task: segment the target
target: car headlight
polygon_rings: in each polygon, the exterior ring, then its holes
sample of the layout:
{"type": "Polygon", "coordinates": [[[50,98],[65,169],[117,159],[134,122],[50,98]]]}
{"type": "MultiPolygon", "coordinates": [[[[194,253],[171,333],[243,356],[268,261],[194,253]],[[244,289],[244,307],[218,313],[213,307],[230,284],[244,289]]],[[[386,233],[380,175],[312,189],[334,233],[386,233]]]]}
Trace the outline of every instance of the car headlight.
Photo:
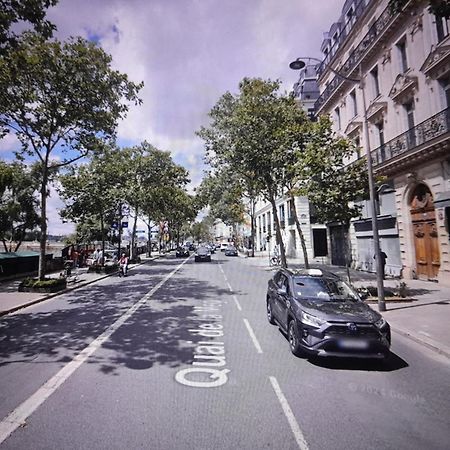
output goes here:
{"type": "Polygon", "coordinates": [[[380,318],[379,320],[374,323],[376,327],[381,329],[382,328],[387,324],[386,320],[384,318],[380,318]]]}
{"type": "Polygon", "coordinates": [[[306,313],[302,311],[301,313],[301,317],[302,323],[318,328],[323,325],[326,322],[310,314],[306,313]]]}

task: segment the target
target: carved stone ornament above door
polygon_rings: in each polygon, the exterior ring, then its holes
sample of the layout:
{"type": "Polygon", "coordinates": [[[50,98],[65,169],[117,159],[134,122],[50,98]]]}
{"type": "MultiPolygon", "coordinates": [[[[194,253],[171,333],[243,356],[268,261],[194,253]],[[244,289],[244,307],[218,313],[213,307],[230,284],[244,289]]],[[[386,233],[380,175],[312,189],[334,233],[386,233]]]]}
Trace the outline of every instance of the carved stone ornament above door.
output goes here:
{"type": "Polygon", "coordinates": [[[417,87],[418,80],[419,79],[415,76],[404,74],[399,74],[396,78],[394,83],[389,93],[389,96],[394,102],[403,104],[408,100],[412,98],[417,87]]]}
{"type": "Polygon", "coordinates": [[[438,78],[444,74],[450,71],[450,45],[443,45],[441,46],[433,47],[431,52],[425,60],[420,69],[427,77],[434,79],[438,78]]]}

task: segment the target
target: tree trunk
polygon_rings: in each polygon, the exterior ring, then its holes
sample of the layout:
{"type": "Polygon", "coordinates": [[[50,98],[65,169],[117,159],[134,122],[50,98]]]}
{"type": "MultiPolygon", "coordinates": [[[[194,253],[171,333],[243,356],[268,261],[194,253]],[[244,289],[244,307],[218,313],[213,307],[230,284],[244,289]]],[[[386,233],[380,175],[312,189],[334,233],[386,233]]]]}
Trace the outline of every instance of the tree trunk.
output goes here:
{"type": "Polygon", "coordinates": [[[269,200],[272,206],[272,212],[274,220],[275,226],[276,236],[276,240],[280,247],[281,266],[284,268],[288,268],[287,263],[284,244],[282,238],[280,225],[277,210],[275,199],[275,197],[271,194],[270,198],[269,200]]]}
{"type": "Polygon", "coordinates": [[[45,279],[46,265],[46,253],[47,231],[46,203],[47,197],[48,170],[46,162],[45,162],[42,167],[42,177],[40,193],[41,195],[41,222],[40,251],[39,258],[38,277],[41,281],[45,279]]]}
{"type": "Polygon", "coordinates": [[[104,265],[105,253],[105,236],[104,217],[102,213],[101,215],[100,224],[101,228],[102,244],[102,256],[101,263],[102,267],[104,265]]]}
{"type": "Polygon", "coordinates": [[[150,222],[150,218],[149,216],[148,229],[148,256],[151,257],[152,244],[151,239],[151,229],[150,222]]]}
{"type": "Polygon", "coordinates": [[[300,222],[298,219],[297,211],[296,209],[295,200],[293,196],[290,197],[290,198],[293,209],[292,211],[296,225],[297,231],[299,235],[303,253],[305,269],[309,269],[309,262],[304,235],[301,228],[300,222]]]}

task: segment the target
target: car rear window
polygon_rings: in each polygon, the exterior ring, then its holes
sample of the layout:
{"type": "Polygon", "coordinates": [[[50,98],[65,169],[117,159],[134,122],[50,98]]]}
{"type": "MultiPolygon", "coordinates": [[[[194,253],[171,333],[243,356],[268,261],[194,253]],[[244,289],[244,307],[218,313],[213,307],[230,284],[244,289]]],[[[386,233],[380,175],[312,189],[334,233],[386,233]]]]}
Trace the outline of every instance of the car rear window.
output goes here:
{"type": "Polygon", "coordinates": [[[345,301],[350,300],[355,301],[359,301],[359,296],[348,284],[341,280],[332,278],[320,277],[294,277],[293,281],[295,296],[298,298],[306,298],[319,301],[345,301]]]}

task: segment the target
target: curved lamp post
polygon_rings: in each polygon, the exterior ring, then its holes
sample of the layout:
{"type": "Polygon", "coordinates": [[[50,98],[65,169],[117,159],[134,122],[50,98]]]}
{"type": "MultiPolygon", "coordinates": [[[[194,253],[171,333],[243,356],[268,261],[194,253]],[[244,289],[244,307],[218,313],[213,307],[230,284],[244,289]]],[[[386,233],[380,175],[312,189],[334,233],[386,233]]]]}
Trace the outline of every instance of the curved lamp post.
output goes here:
{"type": "MultiPolygon", "coordinates": [[[[368,171],[370,200],[372,216],[372,225],[376,266],[377,287],[378,299],[378,307],[379,311],[386,311],[383,277],[383,268],[381,258],[380,242],[377,218],[377,214],[375,190],[375,184],[373,172],[372,160],[370,152],[370,146],[368,126],[366,101],[364,87],[364,80],[360,66],[360,78],[356,79],[348,78],[332,68],[330,65],[326,64],[326,67],[337,76],[358,85],[362,95],[364,116],[363,125],[366,144],[366,151],[368,171]]],[[[294,70],[298,70],[303,69],[306,65],[305,60],[310,60],[322,63],[320,59],[312,57],[300,57],[290,63],[289,67],[294,70]]]]}

